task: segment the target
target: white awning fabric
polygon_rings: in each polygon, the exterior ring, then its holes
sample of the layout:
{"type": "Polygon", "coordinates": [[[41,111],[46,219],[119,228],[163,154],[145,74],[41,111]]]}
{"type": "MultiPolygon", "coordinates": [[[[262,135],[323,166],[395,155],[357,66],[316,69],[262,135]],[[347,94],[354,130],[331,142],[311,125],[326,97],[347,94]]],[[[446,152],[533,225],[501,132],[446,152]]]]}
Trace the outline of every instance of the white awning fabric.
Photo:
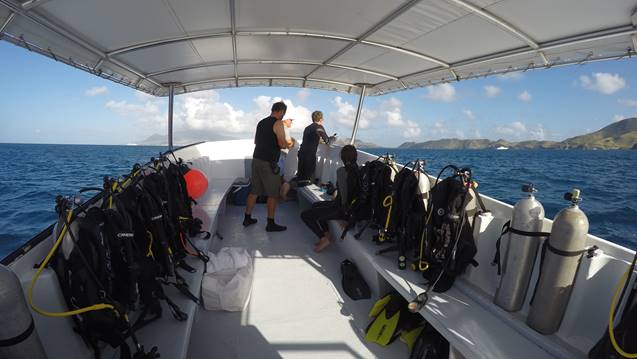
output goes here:
{"type": "Polygon", "coordinates": [[[0,0],[0,38],[91,73],[157,96],[167,96],[169,83],[174,84],[176,94],[215,88],[246,86],[286,86],[314,88],[359,93],[362,83],[367,85],[367,95],[378,95],[400,90],[504,73],[633,56],[637,45],[637,30],[633,14],[637,6],[637,0],[499,0],[137,0],[0,0]]]}

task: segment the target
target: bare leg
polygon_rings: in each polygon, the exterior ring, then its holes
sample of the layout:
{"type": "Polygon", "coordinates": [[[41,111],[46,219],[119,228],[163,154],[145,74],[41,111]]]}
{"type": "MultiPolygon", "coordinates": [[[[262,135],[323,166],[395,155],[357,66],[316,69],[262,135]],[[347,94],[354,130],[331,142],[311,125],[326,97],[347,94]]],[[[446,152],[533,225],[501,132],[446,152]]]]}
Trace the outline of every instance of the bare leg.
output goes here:
{"type": "Polygon", "coordinates": [[[267,217],[271,219],[274,219],[275,212],[278,200],[278,198],[276,197],[268,197],[266,207],[267,205],[267,217]]]}
{"type": "Polygon", "coordinates": [[[247,200],[245,214],[251,215],[253,209],[256,203],[257,197],[257,195],[255,194],[249,194],[247,200]]]}
{"type": "Polygon", "coordinates": [[[289,183],[290,182],[283,182],[283,183],[281,187],[280,194],[282,201],[287,201],[287,195],[289,192],[291,187],[289,183]]]}

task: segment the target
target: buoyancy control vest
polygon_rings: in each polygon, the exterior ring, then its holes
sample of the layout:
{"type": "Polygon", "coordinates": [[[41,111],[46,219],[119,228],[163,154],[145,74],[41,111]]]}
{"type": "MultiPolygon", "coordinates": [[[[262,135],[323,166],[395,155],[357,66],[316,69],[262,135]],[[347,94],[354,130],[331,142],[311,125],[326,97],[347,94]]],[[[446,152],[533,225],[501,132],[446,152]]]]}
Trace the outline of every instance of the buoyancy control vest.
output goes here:
{"type": "Polygon", "coordinates": [[[371,180],[370,189],[371,221],[372,228],[378,228],[378,234],[373,236],[373,241],[380,243],[384,242],[386,238],[387,228],[393,203],[391,200],[392,188],[394,179],[398,171],[392,156],[388,154],[380,157],[376,160],[370,163],[371,180]]]}
{"type": "MultiPolygon", "coordinates": [[[[474,258],[477,251],[470,222],[466,212],[466,208],[472,197],[468,190],[473,187],[470,169],[459,170],[454,167],[456,173],[435,184],[431,190],[429,213],[427,217],[422,254],[420,260],[426,263],[428,268],[422,274],[434,286],[433,291],[444,292],[452,286],[457,276],[463,273],[469,264],[477,265],[474,258]]],[[[477,190],[473,188],[473,192],[477,194],[477,190]]]]}
{"type": "Polygon", "coordinates": [[[420,168],[420,164],[416,164],[409,172],[407,176],[402,180],[402,184],[400,190],[400,202],[398,203],[400,216],[400,227],[398,231],[399,268],[404,269],[411,253],[416,253],[417,244],[421,238],[425,228],[426,212],[424,197],[428,196],[428,193],[422,193],[420,183],[423,178],[428,181],[426,173],[420,168]]]}
{"type": "Polygon", "coordinates": [[[409,163],[403,167],[395,177],[392,187],[392,194],[386,200],[390,210],[384,227],[385,241],[390,240],[396,244],[378,251],[377,254],[398,251],[398,269],[406,269],[408,260],[411,256],[423,231],[425,219],[425,204],[424,197],[428,196],[428,185],[421,185],[421,181],[428,181],[427,175],[424,173],[422,161],[417,160],[409,163]]]}
{"type": "Polygon", "coordinates": [[[191,169],[180,159],[175,159],[175,163],[171,163],[163,169],[162,173],[166,179],[169,189],[168,194],[172,205],[169,214],[183,236],[189,236],[193,237],[202,233],[206,234],[206,239],[210,238],[210,233],[202,231],[202,222],[199,218],[194,218],[192,212],[192,205],[196,202],[188,194],[184,175],[191,169]]]}
{"type": "Polygon", "coordinates": [[[358,182],[358,190],[356,198],[351,203],[350,209],[346,212],[348,216],[348,224],[340,237],[344,238],[349,229],[354,227],[358,221],[366,221],[365,224],[354,236],[358,239],[370,224],[377,226],[386,218],[386,212],[382,205],[382,200],[391,192],[391,182],[393,175],[391,168],[388,166],[389,156],[382,156],[375,160],[366,162],[357,172],[358,182]]]}
{"type": "Polygon", "coordinates": [[[130,224],[111,210],[104,210],[98,207],[90,207],[82,217],[76,217],[73,223],[67,222],[66,215],[67,206],[58,198],[58,209],[60,217],[57,227],[57,232],[66,225],[68,228],[52,264],[61,286],[65,300],[70,310],[87,308],[100,304],[112,305],[113,310],[92,310],[73,316],[76,326],[76,330],[99,356],[99,341],[104,342],[112,346],[120,348],[121,358],[130,358],[130,351],[125,339],[133,334],[125,314],[134,304],[136,293],[131,293],[134,277],[134,266],[127,261],[133,256],[131,247],[128,242],[132,240],[130,224]]]}

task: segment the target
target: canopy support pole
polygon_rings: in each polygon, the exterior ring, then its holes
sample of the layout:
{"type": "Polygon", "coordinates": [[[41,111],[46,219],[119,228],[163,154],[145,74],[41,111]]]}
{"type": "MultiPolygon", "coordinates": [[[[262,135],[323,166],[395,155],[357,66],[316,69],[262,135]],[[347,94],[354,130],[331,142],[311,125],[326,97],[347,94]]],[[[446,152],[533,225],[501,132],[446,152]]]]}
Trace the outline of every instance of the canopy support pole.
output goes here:
{"type": "Polygon", "coordinates": [[[361,90],[358,103],[356,115],[352,133],[350,141],[350,144],[353,145],[354,144],[358,128],[362,110],[367,85],[364,83],[361,87],[361,90]]]}
{"type": "Polygon", "coordinates": [[[173,116],[174,94],[174,84],[170,84],[169,86],[168,107],[168,144],[169,150],[173,150],[173,116]]]}

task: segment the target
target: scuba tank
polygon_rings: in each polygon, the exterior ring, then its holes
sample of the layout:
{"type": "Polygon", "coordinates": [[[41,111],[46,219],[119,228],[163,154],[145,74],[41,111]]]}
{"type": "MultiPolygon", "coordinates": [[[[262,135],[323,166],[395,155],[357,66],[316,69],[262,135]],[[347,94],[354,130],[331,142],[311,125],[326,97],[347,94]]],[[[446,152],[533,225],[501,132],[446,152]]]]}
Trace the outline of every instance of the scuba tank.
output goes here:
{"type": "MultiPolygon", "coordinates": [[[[419,181],[418,186],[420,195],[421,194],[425,210],[425,212],[428,208],[427,207],[428,203],[429,193],[431,189],[431,183],[428,175],[423,170],[421,174],[416,174],[418,178],[419,181]]],[[[424,162],[423,160],[421,165],[424,170],[424,162]]]]}
{"type": "Polygon", "coordinates": [[[540,270],[526,325],[543,334],[552,334],[558,330],[567,307],[582,253],[584,253],[589,224],[587,217],[577,205],[581,200],[579,189],[574,189],[570,192],[565,194],[564,198],[571,202],[570,206],[560,211],[555,217],[550,236],[544,243],[541,257],[540,270]]]}
{"type": "Polygon", "coordinates": [[[537,253],[540,243],[539,231],[541,230],[544,217],[544,209],[540,202],[536,200],[533,194],[537,190],[530,184],[522,186],[522,191],[527,193],[527,197],[520,200],[515,204],[508,232],[508,246],[505,256],[505,260],[502,266],[502,275],[494,299],[495,304],[509,312],[517,311],[522,308],[527,292],[537,253]]]}
{"type": "Polygon", "coordinates": [[[25,359],[38,359],[47,357],[39,337],[35,329],[34,322],[24,296],[22,287],[16,275],[7,267],[0,265],[0,316],[2,319],[2,324],[0,327],[0,358],[25,359]]]}

